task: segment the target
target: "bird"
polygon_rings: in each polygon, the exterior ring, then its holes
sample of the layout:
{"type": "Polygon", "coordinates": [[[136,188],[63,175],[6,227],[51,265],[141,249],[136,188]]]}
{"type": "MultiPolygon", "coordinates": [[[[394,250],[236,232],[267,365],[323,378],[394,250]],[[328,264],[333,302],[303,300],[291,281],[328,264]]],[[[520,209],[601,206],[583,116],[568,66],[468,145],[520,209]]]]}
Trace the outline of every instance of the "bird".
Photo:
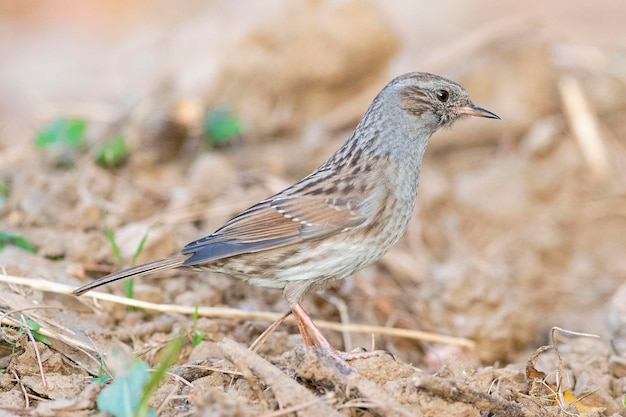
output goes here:
{"type": "Polygon", "coordinates": [[[338,352],[331,345],[302,306],[301,301],[309,292],[321,290],[335,281],[344,279],[381,258],[404,234],[415,206],[421,163],[431,136],[440,129],[448,127],[466,116],[500,119],[497,115],[473,103],[462,86],[441,76],[423,72],[410,72],[394,78],[379,92],[346,142],[314,171],[289,187],[239,213],[211,234],[189,243],[176,254],[106,275],[73,291],[76,296],[112,282],[142,276],[176,268],[219,272],[257,286],[281,289],[295,319],[305,344],[315,346],[328,353],[338,352]]]}

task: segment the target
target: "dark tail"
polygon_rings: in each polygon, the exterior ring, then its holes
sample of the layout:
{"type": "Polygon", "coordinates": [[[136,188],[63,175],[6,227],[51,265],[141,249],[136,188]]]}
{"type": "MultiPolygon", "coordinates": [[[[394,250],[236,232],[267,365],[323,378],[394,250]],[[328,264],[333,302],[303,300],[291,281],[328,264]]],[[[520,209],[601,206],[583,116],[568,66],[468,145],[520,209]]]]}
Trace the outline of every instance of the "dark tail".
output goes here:
{"type": "Polygon", "coordinates": [[[153,261],[143,264],[125,269],[105,276],[76,289],[71,293],[77,296],[81,295],[93,289],[110,283],[115,281],[138,277],[154,273],[160,271],[168,270],[182,266],[186,259],[187,259],[192,255],[188,254],[179,254],[153,261]]]}

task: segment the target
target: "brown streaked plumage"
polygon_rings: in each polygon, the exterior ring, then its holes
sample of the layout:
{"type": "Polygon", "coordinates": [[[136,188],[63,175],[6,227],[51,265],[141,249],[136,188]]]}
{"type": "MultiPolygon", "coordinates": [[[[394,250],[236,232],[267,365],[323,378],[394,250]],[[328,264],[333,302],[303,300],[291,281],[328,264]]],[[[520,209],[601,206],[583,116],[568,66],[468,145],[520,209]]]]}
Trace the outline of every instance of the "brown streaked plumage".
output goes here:
{"type": "Polygon", "coordinates": [[[394,79],[378,94],[346,143],[316,170],[295,184],[240,213],[213,233],[185,246],[179,254],[113,273],[76,289],[73,294],[80,295],[92,289],[111,282],[174,268],[189,268],[221,272],[259,286],[282,288],[295,316],[305,342],[312,344],[311,335],[324,350],[332,349],[300,305],[301,298],[309,291],[323,288],[329,281],[345,278],[377,260],[393,246],[404,232],[414,207],[421,163],[430,136],[437,130],[467,115],[491,118],[500,118],[494,114],[473,104],[465,91],[460,85],[435,75],[424,73],[408,73],[394,79]]]}

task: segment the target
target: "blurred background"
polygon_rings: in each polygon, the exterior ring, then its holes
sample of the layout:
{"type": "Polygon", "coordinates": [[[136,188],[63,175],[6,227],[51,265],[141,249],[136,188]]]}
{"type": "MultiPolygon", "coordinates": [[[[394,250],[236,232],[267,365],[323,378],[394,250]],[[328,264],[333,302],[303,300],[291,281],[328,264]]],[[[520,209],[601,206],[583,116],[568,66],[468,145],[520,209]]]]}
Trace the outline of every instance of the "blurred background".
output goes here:
{"type": "MultiPolygon", "coordinates": [[[[76,284],[118,268],[106,231],[114,231],[122,262],[128,265],[141,239],[149,231],[139,262],[171,254],[182,245],[212,231],[232,215],[307,174],[344,142],[375,95],[391,78],[409,71],[430,71],[462,83],[476,103],[500,115],[502,121],[466,120],[432,138],[422,172],[417,208],[407,234],[382,261],[320,296],[312,296],[304,302],[314,317],[338,320],[338,307],[346,303],[351,321],[433,331],[476,340],[478,357],[485,362],[514,360],[543,342],[552,325],[599,334],[625,349],[626,279],[626,3],[619,1],[441,1],[437,2],[329,0],[291,2],[254,0],[230,1],[70,1],[42,2],[0,1],[0,231],[22,236],[39,249],[36,254],[6,247],[0,258],[11,274],[76,284]]],[[[190,274],[177,279],[136,282],[136,297],[167,303],[217,305],[282,312],[286,307],[279,293],[249,288],[216,274],[204,279],[190,274]]],[[[376,343],[417,363],[422,356],[411,342],[382,338],[376,343]]],[[[369,346],[369,336],[354,335],[351,344],[369,346]]],[[[124,324],[120,313],[102,327],[124,324]]],[[[328,335],[341,347],[340,334],[328,335]]]]}

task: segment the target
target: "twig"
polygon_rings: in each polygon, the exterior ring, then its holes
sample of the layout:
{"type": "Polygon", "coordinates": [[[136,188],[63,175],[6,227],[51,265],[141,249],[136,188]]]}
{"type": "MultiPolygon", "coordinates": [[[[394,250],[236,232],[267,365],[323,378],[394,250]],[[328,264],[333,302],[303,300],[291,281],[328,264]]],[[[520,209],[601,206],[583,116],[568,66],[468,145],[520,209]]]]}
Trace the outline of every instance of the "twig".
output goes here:
{"type": "Polygon", "coordinates": [[[291,310],[290,310],[278,319],[273,322],[250,346],[249,349],[253,352],[257,352],[261,345],[264,343],[271,333],[273,333],[278,326],[284,322],[287,317],[291,314],[291,310]]]}
{"type": "Polygon", "coordinates": [[[197,369],[205,370],[213,372],[221,373],[231,375],[239,376],[243,376],[242,372],[218,368],[216,367],[205,366],[201,365],[196,365],[184,364],[179,366],[182,368],[197,369]]]}
{"type": "MultiPolygon", "coordinates": [[[[347,331],[357,333],[378,334],[443,344],[460,346],[470,349],[475,349],[475,343],[468,339],[454,337],[415,330],[349,323],[345,324],[321,320],[315,320],[319,328],[342,332],[347,331]]],[[[88,293],[88,297],[97,300],[102,300],[149,310],[163,312],[172,312],[189,315],[193,315],[196,307],[167,304],[159,304],[132,299],[95,291],[88,293]]],[[[201,307],[197,310],[199,316],[206,317],[233,318],[238,319],[274,321],[280,318],[282,314],[259,311],[246,311],[232,308],[212,307],[201,307]]],[[[70,295],[74,287],[42,279],[19,277],[5,275],[0,277],[0,282],[10,283],[25,286],[39,290],[70,295]]],[[[288,323],[295,323],[294,318],[287,318],[288,323]]],[[[88,348],[81,342],[82,347],[88,348]]]]}
{"type": "Polygon", "coordinates": [[[334,393],[330,392],[323,396],[315,399],[288,407],[268,413],[259,415],[259,417],[277,417],[284,416],[288,414],[303,410],[307,408],[312,407],[323,402],[329,404],[335,403],[334,393]]]}
{"type": "Polygon", "coordinates": [[[234,341],[225,338],[217,344],[222,349],[223,353],[249,381],[252,387],[254,383],[250,378],[262,380],[265,385],[269,387],[277,402],[286,408],[297,407],[307,404],[307,408],[298,408],[298,415],[305,417],[311,417],[323,415],[329,417],[339,417],[340,414],[324,401],[320,401],[315,395],[269,362],[234,341]]]}
{"type": "Polygon", "coordinates": [[[166,397],[161,403],[157,409],[156,415],[162,415],[162,412],[165,407],[168,403],[174,396],[176,392],[178,392],[181,387],[182,384],[178,381],[177,381],[166,397]]]}
{"type": "MultiPolygon", "coordinates": [[[[345,326],[350,324],[350,319],[349,317],[347,304],[343,300],[339,298],[334,296],[329,296],[328,300],[338,311],[341,323],[345,326]]],[[[353,350],[352,345],[351,332],[343,330],[342,335],[344,345],[344,349],[348,352],[353,350]]]]}
{"type": "Polygon", "coordinates": [[[29,401],[29,397],[25,387],[20,379],[17,374],[15,370],[10,371],[12,372],[16,380],[16,382],[20,387],[25,399],[25,409],[28,409],[30,405],[29,401]]]}
{"type": "Polygon", "coordinates": [[[38,366],[44,388],[47,390],[49,389],[45,375],[41,358],[39,350],[37,346],[37,341],[34,336],[31,329],[28,325],[26,321],[26,317],[22,315],[22,321],[23,325],[22,327],[33,345],[33,347],[37,361],[38,366]]]}

